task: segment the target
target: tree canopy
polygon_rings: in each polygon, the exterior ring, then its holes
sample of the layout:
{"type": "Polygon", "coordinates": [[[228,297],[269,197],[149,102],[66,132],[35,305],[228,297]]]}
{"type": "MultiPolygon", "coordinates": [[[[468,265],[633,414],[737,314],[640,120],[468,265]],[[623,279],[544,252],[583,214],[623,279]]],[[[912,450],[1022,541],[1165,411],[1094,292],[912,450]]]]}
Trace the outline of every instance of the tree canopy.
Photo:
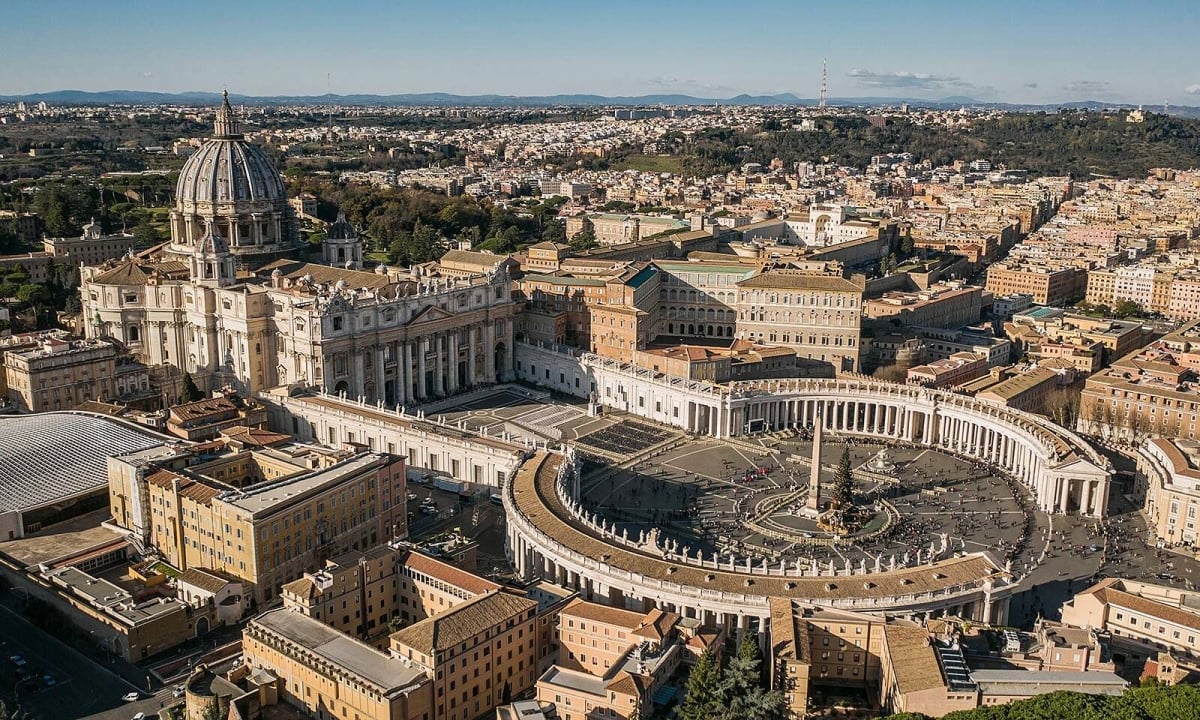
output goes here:
{"type": "Polygon", "coordinates": [[[701,657],[689,675],[686,695],[677,713],[682,720],[779,720],[785,716],[786,700],[779,690],[767,690],[763,681],[763,661],[756,634],[746,633],[739,644],[737,654],[724,668],[717,668],[715,657],[708,651],[701,657]]]}
{"type": "MultiPolygon", "coordinates": [[[[1002,705],[986,706],[969,710],[952,712],[942,716],[942,720],[1177,720],[1200,717],[1200,685],[1182,684],[1174,686],[1153,685],[1131,688],[1120,696],[1112,697],[1069,692],[1056,692],[1002,705]]],[[[902,713],[886,717],[892,720],[931,720],[921,713],[902,713]]]]}

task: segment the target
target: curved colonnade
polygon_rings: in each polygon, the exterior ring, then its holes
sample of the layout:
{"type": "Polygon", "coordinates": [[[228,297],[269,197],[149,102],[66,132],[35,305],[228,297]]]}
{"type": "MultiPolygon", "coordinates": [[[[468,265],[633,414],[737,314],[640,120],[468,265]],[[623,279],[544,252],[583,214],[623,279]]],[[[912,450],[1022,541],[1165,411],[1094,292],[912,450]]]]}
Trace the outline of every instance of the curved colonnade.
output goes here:
{"type": "MultiPolygon", "coordinates": [[[[736,630],[762,630],[769,617],[769,598],[785,597],[814,606],[912,616],[946,611],[979,621],[1004,623],[1016,578],[991,552],[946,557],[947,547],[918,553],[913,566],[833,567],[742,564],[658,544],[654,539],[617,537],[613,527],[579,510],[578,475],[572,455],[541,451],[528,460],[504,488],[503,501],[508,521],[507,553],[520,576],[543,577],[578,590],[584,598],[639,610],[653,606],[736,630]]],[[[708,385],[682,399],[687,412],[674,424],[697,434],[725,437],[737,435],[756,419],[765,430],[807,427],[821,421],[827,433],[935,448],[991,464],[1031,488],[1041,510],[1103,516],[1112,471],[1109,463],[1081,438],[1041,417],[953,394],[865,379],[816,380],[795,379],[733,383],[726,387],[708,385]]],[[[596,398],[604,405],[604,383],[621,382],[622,396],[654,392],[633,379],[645,379],[685,394],[689,385],[632,372],[624,377],[595,372],[596,398]]]]}

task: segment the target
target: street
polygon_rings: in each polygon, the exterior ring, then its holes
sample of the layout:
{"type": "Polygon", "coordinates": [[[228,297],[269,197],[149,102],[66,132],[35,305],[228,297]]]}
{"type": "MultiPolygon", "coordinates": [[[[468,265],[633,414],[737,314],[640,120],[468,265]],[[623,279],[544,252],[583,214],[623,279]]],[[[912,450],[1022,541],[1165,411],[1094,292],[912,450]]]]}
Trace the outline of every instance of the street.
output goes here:
{"type": "MultiPolygon", "coordinates": [[[[18,655],[25,659],[25,668],[39,680],[19,683],[16,693],[21,709],[33,717],[48,720],[83,717],[115,708],[122,709],[118,714],[107,714],[100,716],[126,719],[138,710],[120,700],[122,695],[133,690],[140,690],[106,667],[32,625],[20,615],[4,605],[0,605],[0,645],[3,655],[0,666],[7,679],[16,682],[16,668],[10,657],[18,655]],[[39,679],[48,673],[56,683],[51,688],[39,679]]],[[[153,704],[157,711],[157,700],[153,704]]]]}

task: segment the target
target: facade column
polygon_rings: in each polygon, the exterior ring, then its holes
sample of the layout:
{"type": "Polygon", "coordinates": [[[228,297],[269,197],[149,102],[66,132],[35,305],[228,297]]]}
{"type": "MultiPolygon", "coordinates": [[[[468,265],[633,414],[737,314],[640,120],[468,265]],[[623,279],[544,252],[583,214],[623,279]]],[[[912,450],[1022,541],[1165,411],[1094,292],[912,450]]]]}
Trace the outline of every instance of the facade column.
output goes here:
{"type": "Polygon", "coordinates": [[[475,359],[478,351],[476,337],[477,326],[472,326],[468,328],[468,357],[466,378],[468,385],[472,386],[476,384],[477,380],[475,374],[475,359]]]}
{"type": "Polygon", "coordinates": [[[397,376],[400,387],[397,394],[398,402],[408,405],[413,401],[413,367],[412,342],[405,342],[399,346],[400,356],[398,360],[398,367],[397,376]]]}
{"type": "Polygon", "coordinates": [[[355,401],[364,395],[364,367],[363,354],[361,349],[353,349],[353,386],[355,390],[355,401]]]}
{"type": "Polygon", "coordinates": [[[373,398],[377,403],[386,400],[385,385],[386,381],[385,376],[384,346],[381,344],[376,346],[375,359],[375,397],[373,398]]]}
{"type": "Polygon", "coordinates": [[[456,392],[458,388],[459,349],[458,344],[458,330],[454,330],[447,334],[449,346],[448,352],[449,360],[449,365],[448,369],[449,373],[448,391],[451,395],[456,392]]]}
{"type": "Polygon", "coordinates": [[[1092,515],[1091,509],[1093,490],[1093,481],[1089,480],[1084,480],[1082,486],[1080,516],[1087,516],[1092,515]]]}
{"type": "Polygon", "coordinates": [[[485,365],[485,381],[489,382],[496,382],[495,353],[496,343],[494,321],[488,321],[485,328],[484,367],[485,365]]]}
{"type": "Polygon", "coordinates": [[[432,339],[435,345],[434,386],[433,397],[439,397],[445,395],[445,366],[446,360],[444,348],[445,335],[441,333],[434,335],[432,339]]]}
{"type": "Polygon", "coordinates": [[[418,400],[424,400],[427,394],[426,381],[426,343],[429,338],[420,338],[418,341],[418,355],[417,359],[418,375],[416,387],[418,400]]]}

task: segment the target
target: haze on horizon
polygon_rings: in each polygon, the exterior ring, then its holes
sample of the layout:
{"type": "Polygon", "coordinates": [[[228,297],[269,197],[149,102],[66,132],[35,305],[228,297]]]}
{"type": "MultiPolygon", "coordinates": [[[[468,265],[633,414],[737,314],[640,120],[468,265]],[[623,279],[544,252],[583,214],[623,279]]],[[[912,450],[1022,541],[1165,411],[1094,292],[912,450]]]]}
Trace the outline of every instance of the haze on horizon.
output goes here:
{"type": "Polygon", "coordinates": [[[822,58],[827,59],[829,97],[900,97],[928,99],[963,96],[996,102],[1049,103],[1089,100],[1151,104],[1200,105],[1200,62],[1191,36],[1200,24],[1200,3],[1166,0],[1148,3],[1014,0],[987,4],[921,0],[903,4],[868,2],[808,6],[793,0],[610,2],[602,6],[566,1],[527,0],[518,4],[465,0],[389,2],[374,0],[350,2],[267,0],[171,4],[132,0],[119,6],[74,0],[53,3],[18,0],[5,10],[0,39],[10,61],[0,65],[0,96],[62,90],[229,91],[246,95],[391,94],[433,92],[512,95],[597,94],[609,96],[678,93],[714,98],[791,92],[804,99],[818,96],[822,58]]]}

